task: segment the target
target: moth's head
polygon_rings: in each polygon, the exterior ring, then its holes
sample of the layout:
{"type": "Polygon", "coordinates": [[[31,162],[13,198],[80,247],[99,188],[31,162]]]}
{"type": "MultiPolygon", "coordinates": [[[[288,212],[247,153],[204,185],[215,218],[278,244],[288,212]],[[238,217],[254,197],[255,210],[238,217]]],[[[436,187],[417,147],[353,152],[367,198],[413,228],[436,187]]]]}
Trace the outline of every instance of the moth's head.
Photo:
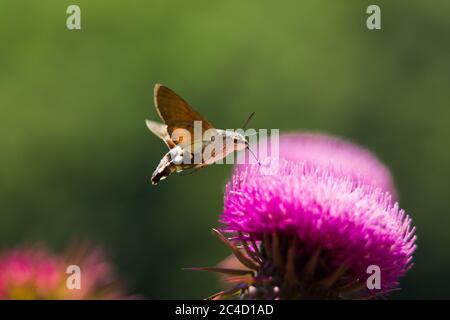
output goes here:
{"type": "Polygon", "coordinates": [[[242,150],[248,147],[248,142],[245,137],[245,136],[237,132],[229,131],[228,130],[226,134],[227,136],[227,140],[231,142],[233,145],[235,150],[242,150]]]}

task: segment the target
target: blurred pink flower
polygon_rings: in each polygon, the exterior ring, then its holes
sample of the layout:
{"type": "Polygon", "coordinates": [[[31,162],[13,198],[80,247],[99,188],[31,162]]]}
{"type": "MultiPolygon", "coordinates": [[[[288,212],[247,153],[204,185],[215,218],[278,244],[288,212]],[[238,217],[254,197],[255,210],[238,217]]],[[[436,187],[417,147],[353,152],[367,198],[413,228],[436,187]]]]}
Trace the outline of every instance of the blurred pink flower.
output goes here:
{"type": "Polygon", "coordinates": [[[99,249],[89,250],[84,247],[69,251],[67,256],[55,255],[41,247],[32,247],[30,248],[20,248],[4,253],[0,256],[0,299],[116,299],[124,297],[120,285],[115,279],[110,265],[105,260],[102,253],[99,249]],[[69,289],[65,283],[70,275],[65,272],[70,265],[76,265],[80,267],[81,273],[81,289],[69,289]]]}

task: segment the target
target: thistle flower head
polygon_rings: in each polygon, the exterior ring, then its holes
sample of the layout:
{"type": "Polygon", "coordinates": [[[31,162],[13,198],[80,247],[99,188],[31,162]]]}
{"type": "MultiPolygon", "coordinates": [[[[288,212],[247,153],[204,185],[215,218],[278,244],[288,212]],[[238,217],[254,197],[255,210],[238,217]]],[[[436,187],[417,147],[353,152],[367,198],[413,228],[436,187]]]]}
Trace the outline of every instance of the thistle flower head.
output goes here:
{"type": "Polygon", "coordinates": [[[395,197],[396,193],[394,184],[389,169],[369,150],[340,138],[318,133],[294,133],[284,135],[280,141],[280,157],[296,162],[301,162],[312,163],[318,166],[325,168],[330,172],[338,172],[349,179],[379,188],[395,197]]]}
{"type": "MultiPolygon", "coordinates": [[[[296,298],[343,298],[355,296],[371,296],[385,293],[398,286],[398,280],[410,267],[415,244],[415,229],[411,227],[411,220],[392,198],[389,172],[367,153],[346,143],[328,138],[312,136],[290,136],[280,138],[280,156],[277,175],[264,175],[257,165],[239,165],[226,189],[222,221],[221,239],[230,246],[240,263],[244,265],[248,276],[240,281],[228,294],[239,294],[245,298],[285,299],[296,298]],[[369,266],[377,266],[381,273],[381,287],[370,291],[366,284],[369,266]],[[303,152],[291,154],[292,150],[300,150],[304,141],[312,153],[303,152]],[[336,162],[326,160],[333,156],[336,162]]],[[[215,297],[226,297],[223,293],[215,297]]]]}
{"type": "Polygon", "coordinates": [[[69,252],[67,256],[61,256],[53,254],[41,247],[32,247],[28,248],[20,248],[3,253],[0,257],[0,299],[107,299],[122,298],[122,293],[116,280],[113,276],[111,266],[105,260],[100,250],[88,250],[80,248],[69,252]],[[68,288],[67,283],[68,275],[67,268],[71,265],[78,265],[81,271],[79,288],[68,288]]]}
{"type": "MultiPolygon", "coordinates": [[[[389,170],[372,152],[360,146],[350,142],[344,139],[320,133],[291,133],[282,135],[279,140],[279,157],[296,163],[303,163],[338,177],[343,177],[361,184],[366,184],[390,193],[393,198],[397,197],[393,180],[389,170]]],[[[271,147],[269,141],[262,141],[259,146],[267,148],[266,152],[260,156],[264,157],[267,151],[270,157],[271,147]]]]}

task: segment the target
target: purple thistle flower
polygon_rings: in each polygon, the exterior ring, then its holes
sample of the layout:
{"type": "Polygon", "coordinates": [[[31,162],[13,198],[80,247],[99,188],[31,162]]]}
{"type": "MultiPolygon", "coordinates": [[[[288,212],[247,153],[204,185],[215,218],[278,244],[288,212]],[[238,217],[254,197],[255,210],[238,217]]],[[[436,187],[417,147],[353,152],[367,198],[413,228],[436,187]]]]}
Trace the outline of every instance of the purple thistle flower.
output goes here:
{"type": "MultiPolygon", "coordinates": [[[[396,190],[389,169],[369,150],[340,138],[320,133],[289,133],[281,136],[279,142],[279,157],[290,161],[306,163],[310,165],[321,169],[339,176],[344,176],[354,181],[379,188],[390,193],[394,199],[396,196],[396,190]]],[[[260,143],[259,147],[267,145],[265,141],[260,143]]],[[[270,156],[270,144],[267,148],[270,156]]]]}
{"type": "Polygon", "coordinates": [[[233,297],[271,299],[348,298],[384,294],[398,286],[398,280],[411,266],[412,254],[415,249],[415,228],[411,228],[411,220],[392,198],[388,191],[393,190],[389,171],[370,153],[341,140],[321,135],[290,135],[281,137],[278,175],[263,175],[258,165],[241,165],[236,167],[232,180],[228,183],[225,196],[224,211],[220,219],[225,227],[217,234],[232,250],[242,268],[204,268],[208,270],[241,276],[232,279],[237,285],[212,297],[215,298],[233,297]],[[378,266],[381,272],[381,288],[370,290],[366,287],[366,280],[369,276],[368,267],[373,265],[378,266]]]}

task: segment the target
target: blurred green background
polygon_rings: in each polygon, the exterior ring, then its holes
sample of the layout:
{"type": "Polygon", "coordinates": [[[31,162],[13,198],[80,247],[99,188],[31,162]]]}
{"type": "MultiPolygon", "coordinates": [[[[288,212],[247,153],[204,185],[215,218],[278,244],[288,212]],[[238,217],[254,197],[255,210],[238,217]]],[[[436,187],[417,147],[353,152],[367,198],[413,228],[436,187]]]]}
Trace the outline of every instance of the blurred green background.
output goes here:
{"type": "Polygon", "coordinates": [[[450,298],[450,213],[450,147],[450,1],[403,1],[229,1],[138,0],[130,1],[65,1],[1,0],[0,6],[0,244],[3,248],[40,241],[59,251],[74,241],[88,239],[104,247],[131,291],[149,298],[203,298],[219,288],[213,275],[181,271],[183,267],[213,265],[229,252],[210,232],[210,228],[217,226],[225,184],[231,173],[231,166],[215,166],[186,177],[173,177],[156,187],[150,185],[149,177],[166,149],[165,145],[146,130],[144,118],[156,118],[151,90],[156,82],[162,82],[177,91],[219,128],[239,127],[253,110],[257,113],[251,125],[255,128],[279,128],[283,131],[300,129],[325,131],[349,138],[373,150],[392,170],[399,190],[401,206],[412,216],[419,238],[414,267],[401,282],[403,289],[391,298],[450,298]],[[370,31],[365,27],[368,4],[379,4],[382,11],[382,31],[370,31]],[[82,31],[66,30],[66,8],[70,3],[81,6],[82,31]]]}

